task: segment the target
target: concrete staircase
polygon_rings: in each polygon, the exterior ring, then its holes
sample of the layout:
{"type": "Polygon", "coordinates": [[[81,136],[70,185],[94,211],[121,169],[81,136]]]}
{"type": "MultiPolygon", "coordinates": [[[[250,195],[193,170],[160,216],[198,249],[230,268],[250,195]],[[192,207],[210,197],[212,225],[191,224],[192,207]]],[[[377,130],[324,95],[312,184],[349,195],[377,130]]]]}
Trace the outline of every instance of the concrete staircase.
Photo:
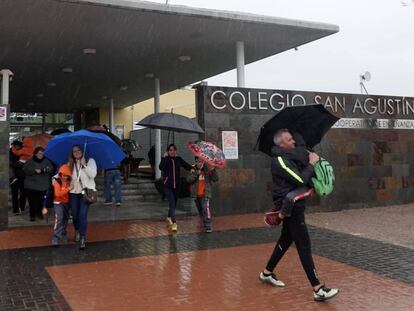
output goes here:
{"type": "MultiPolygon", "coordinates": [[[[140,178],[130,178],[127,185],[122,181],[121,189],[122,193],[122,202],[161,202],[161,197],[156,189],[152,180],[140,178]]],[[[102,176],[98,176],[95,180],[97,186],[98,194],[98,202],[104,202],[104,180],[102,176]]],[[[114,196],[113,188],[112,190],[112,196],[114,196]]]]}

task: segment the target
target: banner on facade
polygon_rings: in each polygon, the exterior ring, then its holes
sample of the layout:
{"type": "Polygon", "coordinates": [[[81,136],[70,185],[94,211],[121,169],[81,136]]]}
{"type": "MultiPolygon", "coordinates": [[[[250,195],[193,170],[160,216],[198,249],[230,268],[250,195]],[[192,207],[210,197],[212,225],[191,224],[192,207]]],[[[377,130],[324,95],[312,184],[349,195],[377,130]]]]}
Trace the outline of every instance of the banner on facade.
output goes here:
{"type": "Polygon", "coordinates": [[[238,159],[238,135],[237,131],[222,131],[222,142],[223,152],[225,156],[225,158],[229,160],[234,159],[238,159]]]}
{"type": "Polygon", "coordinates": [[[7,120],[7,106],[0,106],[0,122],[8,121],[7,120]]]}

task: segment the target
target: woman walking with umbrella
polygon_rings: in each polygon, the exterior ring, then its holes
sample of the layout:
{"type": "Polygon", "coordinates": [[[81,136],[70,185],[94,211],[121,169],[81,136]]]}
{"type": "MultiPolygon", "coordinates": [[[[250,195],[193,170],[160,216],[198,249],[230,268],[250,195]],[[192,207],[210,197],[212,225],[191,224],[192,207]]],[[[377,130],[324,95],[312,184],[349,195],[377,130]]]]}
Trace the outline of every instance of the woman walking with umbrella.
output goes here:
{"type": "Polygon", "coordinates": [[[89,207],[90,203],[85,200],[84,195],[85,188],[89,189],[96,190],[95,178],[97,174],[97,168],[95,160],[92,158],[86,159],[80,146],[75,145],[72,149],[69,155],[68,164],[72,172],[73,187],[70,193],[70,204],[73,218],[73,222],[75,229],[75,242],[79,242],[79,249],[84,250],[86,246],[87,220],[89,207]]]}
{"type": "Polygon", "coordinates": [[[176,219],[175,211],[177,203],[178,195],[181,186],[180,169],[181,167],[189,171],[192,169],[192,166],[183,160],[181,157],[177,156],[177,148],[174,144],[170,144],[165,152],[164,156],[161,160],[159,167],[162,172],[163,179],[164,183],[164,191],[165,195],[169,202],[169,209],[167,219],[166,219],[171,228],[174,233],[178,230],[176,219]]]}
{"type": "Polygon", "coordinates": [[[58,166],[60,166],[67,163],[72,171],[73,188],[70,193],[70,202],[75,230],[75,241],[80,242],[79,247],[82,251],[86,246],[87,223],[88,209],[90,204],[96,201],[96,189],[95,178],[97,173],[97,169],[106,169],[118,165],[125,157],[125,155],[117,144],[107,136],[101,133],[95,133],[84,130],[71,133],[65,133],[54,137],[48,144],[45,152],[47,157],[58,166]]]}

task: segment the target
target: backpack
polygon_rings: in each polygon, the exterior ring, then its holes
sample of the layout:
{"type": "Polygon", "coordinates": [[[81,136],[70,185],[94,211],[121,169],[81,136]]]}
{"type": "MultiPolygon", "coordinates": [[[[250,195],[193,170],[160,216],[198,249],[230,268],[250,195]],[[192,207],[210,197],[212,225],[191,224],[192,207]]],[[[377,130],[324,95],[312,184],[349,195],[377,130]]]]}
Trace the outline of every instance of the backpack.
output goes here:
{"type": "Polygon", "coordinates": [[[60,178],[57,178],[53,177],[51,186],[50,186],[45,195],[44,198],[43,206],[49,209],[54,207],[54,199],[55,195],[53,183],[53,180],[56,180],[61,187],[62,183],[62,182],[60,178]]]}
{"type": "Polygon", "coordinates": [[[321,158],[314,166],[315,177],[312,178],[312,182],[316,193],[320,196],[327,196],[333,191],[335,178],[334,171],[332,165],[325,159],[321,158]]]}

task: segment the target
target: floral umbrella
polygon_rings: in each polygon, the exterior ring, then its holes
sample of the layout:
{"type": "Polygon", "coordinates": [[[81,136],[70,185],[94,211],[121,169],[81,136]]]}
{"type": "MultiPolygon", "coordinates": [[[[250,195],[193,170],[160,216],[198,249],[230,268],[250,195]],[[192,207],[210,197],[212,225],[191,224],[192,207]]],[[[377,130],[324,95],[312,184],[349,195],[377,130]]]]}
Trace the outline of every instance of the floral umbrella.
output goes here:
{"type": "Polygon", "coordinates": [[[202,141],[197,141],[193,142],[188,142],[187,146],[192,152],[196,156],[200,158],[207,163],[212,166],[222,168],[226,167],[226,161],[225,156],[221,149],[216,146],[210,142],[202,141]]]}

